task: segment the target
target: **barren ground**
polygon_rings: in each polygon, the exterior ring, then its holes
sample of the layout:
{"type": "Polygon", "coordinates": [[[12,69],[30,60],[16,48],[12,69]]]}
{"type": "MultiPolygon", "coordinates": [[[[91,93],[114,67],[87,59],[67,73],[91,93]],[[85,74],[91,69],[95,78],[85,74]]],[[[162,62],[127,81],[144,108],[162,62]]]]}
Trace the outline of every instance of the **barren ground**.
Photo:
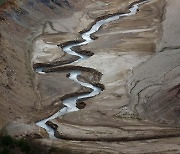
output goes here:
{"type": "Polygon", "coordinates": [[[92,0],[73,0],[68,3],[62,2],[61,7],[53,3],[51,7],[43,2],[30,1],[7,5],[2,12],[0,25],[1,39],[1,62],[0,69],[2,78],[0,88],[1,96],[0,107],[0,127],[10,134],[18,137],[28,135],[41,137],[40,142],[60,148],[69,148],[76,152],[91,153],[127,153],[131,154],[150,153],[180,153],[179,110],[179,88],[180,80],[179,76],[180,72],[179,65],[180,58],[179,41],[179,23],[178,19],[180,2],[177,0],[151,0],[141,6],[137,14],[129,17],[126,17],[103,26],[94,36],[98,38],[92,43],[80,48],[94,53],[94,55],[85,61],[74,63],[75,66],[81,66],[95,69],[103,74],[100,80],[96,73],[84,71],[82,79],[94,82],[99,82],[105,86],[105,90],[99,95],[95,97],[84,101],[86,108],[68,114],[51,121],[59,127],[56,131],[56,136],[62,139],[53,141],[48,139],[46,133],[41,129],[33,124],[38,120],[47,117],[62,107],[62,97],[71,94],[79,92],[85,92],[89,90],[84,88],[70,80],[66,77],[67,71],[56,73],[52,72],[47,74],[36,74],[32,69],[33,65],[38,66],[44,63],[55,66],[57,62],[64,63],[71,61],[78,57],[66,55],[57,45],[62,44],[68,41],[77,40],[81,40],[79,32],[90,27],[95,20],[100,17],[119,12],[127,12],[129,5],[135,0],[100,0],[96,1],[92,0]],[[5,9],[9,14],[5,13],[5,9]]]}

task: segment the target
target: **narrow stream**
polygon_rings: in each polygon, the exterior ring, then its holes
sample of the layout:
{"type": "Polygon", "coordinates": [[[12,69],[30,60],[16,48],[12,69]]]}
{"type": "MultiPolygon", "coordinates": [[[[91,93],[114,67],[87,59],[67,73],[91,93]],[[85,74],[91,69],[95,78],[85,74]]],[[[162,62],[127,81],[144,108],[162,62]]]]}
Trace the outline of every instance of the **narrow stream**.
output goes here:
{"type": "MultiPolygon", "coordinates": [[[[64,108],[60,110],[56,113],[48,118],[43,120],[36,123],[37,125],[43,128],[48,132],[49,136],[51,139],[55,139],[54,132],[54,130],[46,124],[47,121],[55,119],[58,117],[59,117],[70,112],[78,111],[79,110],[76,106],[76,102],[80,99],[85,98],[89,98],[98,95],[102,90],[98,87],[91,85],[92,84],[82,82],[77,79],[77,76],[81,74],[81,71],[78,70],[74,71],[74,70],[69,72],[70,75],[69,78],[70,79],[80,84],[81,86],[90,88],[92,91],[91,93],[73,97],[63,100],[63,104],[66,106],[64,108]]],[[[64,47],[63,48],[64,52],[65,52],[71,55],[75,55],[79,57],[79,58],[76,62],[84,60],[85,60],[89,57],[81,54],[79,54],[72,50],[73,46],[74,47],[85,45],[90,43],[94,41],[95,40],[91,39],[91,35],[98,31],[102,25],[106,24],[113,21],[120,19],[123,17],[131,16],[132,15],[136,14],[139,8],[139,4],[140,5],[146,2],[148,0],[145,0],[135,4],[129,9],[129,13],[127,13],[111,16],[113,17],[108,17],[107,19],[103,19],[99,21],[98,21],[93,25],[89,31],[85,32],[81,35],[82,37],[85,41],[80,43],[73,43],[64,47]]],[[[37,68],[36,71],[37,73],[46,74],[44,73],[42,68],[37,68]]]]}

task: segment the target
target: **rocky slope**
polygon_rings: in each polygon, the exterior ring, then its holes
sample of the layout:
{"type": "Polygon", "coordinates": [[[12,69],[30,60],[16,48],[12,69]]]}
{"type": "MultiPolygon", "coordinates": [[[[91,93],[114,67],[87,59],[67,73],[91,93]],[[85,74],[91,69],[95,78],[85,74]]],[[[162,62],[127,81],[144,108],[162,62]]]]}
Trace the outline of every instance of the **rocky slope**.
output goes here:
{"type": "MultiPolygon", "coordinates": [[[[52,121],[51,122],[58,126],[56,132],[56,136],[65,140],[60,140],[53,141],[46,139],[39,140],[44,143],[60,148],[69,148],[77,152],[81,151],[89,153],[95,152],[104,153],[180,153],[179,142],[180,138],[179,127],[179,72],[179,21],[175,19],[179,15],[178,8],[180,4],[177,0],[151,0],[140,7],[138,13],[132,16],[120,19],[102,27],[94,36],[97,40],[76,50],[92,51],[95,54],[87,60],[74,64],[77,66],[89,67],[103,73],[100,81],[106,88],[99,96],[83,101],[86,107],[78,112],[73,112],[52,121]]],[[[62,64],[67,63],[78,57],[66,55],[57,45],[62,44],[68,41],[77,40],[81,39],[79,32],[91,26],[94,21],[100,17],[119,12],[127,12],[130,5],[135,0],[100,0],[96,1],[92,0],[59,0],[55,1],[31,0],[18,1],[10,1],[4,5],[1,11],[0,34],[1,32],[1,65],[0,69],[1,75],[0,119],[1,129],[8,123],[4,130],[15,136],[25,136],[28,134],[36,134],[47,137],[45,133],[33,124],[37,120],[48,116],[62,107],[62,98],[71,93],[88,91],[72,81],[66,78],[67,72],[62,72],[56,73],[52,72],[45,75],[35,73],[32,68],[38,66],[62,64]]],[[[95,75],[91,72],[84,71],[81,80],[87,80],[92,82],[100,78],[95,75]]]]}
{"type": "Polygon", "coordinates": [[[36,78],[33,70],[32,69],[31,59],[32,55],[32,40],[42,33],[42,28],[48,19],[56,19],[62,17],[64,18],[71,15],[74,8],[76,7],[71,7],[69,3],[65,1],[62,2],[58,1],[53,3],[46,1],[33,1],[9,1],[1,7],[0,36],[1,42],[0,46],[1,50],[1,61],[0,76],[1,74],[0,89],[1,87],[0,94],[1,94],[0,101],[1,108],[0,109],[0,125],[1,129],[8,121],[16,120],[23,121],[31,121],[37,111],[39,105],[42,101],[37,91],[37,87],[35,79],[36,78]]]}

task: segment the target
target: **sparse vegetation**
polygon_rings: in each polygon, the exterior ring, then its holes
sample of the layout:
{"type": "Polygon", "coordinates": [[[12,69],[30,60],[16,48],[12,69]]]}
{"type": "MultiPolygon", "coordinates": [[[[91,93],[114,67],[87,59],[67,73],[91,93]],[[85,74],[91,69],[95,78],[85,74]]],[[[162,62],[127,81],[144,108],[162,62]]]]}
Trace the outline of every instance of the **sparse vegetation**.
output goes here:
{"type": "Polygon", "coordinates": [[[7,1],[8,0],[0,0],[0,5],[1,5],[7,1]]]}
{"type": "Polygon", "coordinates": [[[10,137],[12,136],[5,135],[0,137],[0,154],[49,154],[56,153],[56,149],[54,148],[48,148],[48,147],[41,144],[32,140],[33,139],[17,139],[10,137]]]}
{"type": "Polygon", "coordinates": [[[8,135],[2,135],[4,136],[0,136],[0,154],[81,154],[85,153],[78,150],[79,151],[77,151],[63,147],[59,148],[51,147],[49,147],[31,139],[16,139],[8,135]]]}

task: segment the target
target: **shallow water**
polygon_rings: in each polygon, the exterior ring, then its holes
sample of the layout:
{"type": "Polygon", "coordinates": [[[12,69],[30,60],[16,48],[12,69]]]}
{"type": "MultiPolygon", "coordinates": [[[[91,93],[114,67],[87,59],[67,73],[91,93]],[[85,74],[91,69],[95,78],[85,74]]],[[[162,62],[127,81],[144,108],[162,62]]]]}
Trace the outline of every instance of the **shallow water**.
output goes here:
{"type": "MultiPolygon", "coordinates": [[[[74,71],[70,71],[69,74],[70,74],[69,79],[70,79],[80,84],[81,86],[86,87],[92,89],[92,90],[93,91],[88,94],[81,95],[63,100],[63,104],[66,106],[64,108],[60,110],[56,113],[48,118],[43,120],[36,123],[37,125],[43,128],[48,132],[49,136],[51,139],[55,139],[54,132],[54,130],[48,126],[46,124],[47,121],[55,119],[65,114],[79,110],[76,106],[76,102],[80,99],[85,98],[89,98],[97,95],[102,91],[99,87],[93,86],[93,85],[89,83],[85,83],[78,80],[77,78],[81,73],[81,71],[77,70],[74,71]]],[[[130,16],[136,14],[139,8],[139,4],[140,5],[146,2],[147,1],[144,1],[133,5],[129,10],[131,12],[123,14],[115,15],[106,19],[101,19],[103,20],[98,21],[92,26],[90,30],[86,32],[81,35],[82,37],[85,41],[80,43],[73,43],[64,47],[63,48],[64,52],[69,53],[67,54],[78,56],[79,58],[76,62],[84,60],[88,58],[89,57],[81,54],[79,54],[72,50],[73,46],[74,47],[85,45],[90,43],[94,41],[95,40],[91,39],[91,35],[98,31],[102,25],[107,24],[113,21],[120,19],[124,17],[130,16]]],[[[43,74],[45,74],[45,72],[43,72],[43,68],[38,68],[37,67],[36,72],[43,74]]]]}

